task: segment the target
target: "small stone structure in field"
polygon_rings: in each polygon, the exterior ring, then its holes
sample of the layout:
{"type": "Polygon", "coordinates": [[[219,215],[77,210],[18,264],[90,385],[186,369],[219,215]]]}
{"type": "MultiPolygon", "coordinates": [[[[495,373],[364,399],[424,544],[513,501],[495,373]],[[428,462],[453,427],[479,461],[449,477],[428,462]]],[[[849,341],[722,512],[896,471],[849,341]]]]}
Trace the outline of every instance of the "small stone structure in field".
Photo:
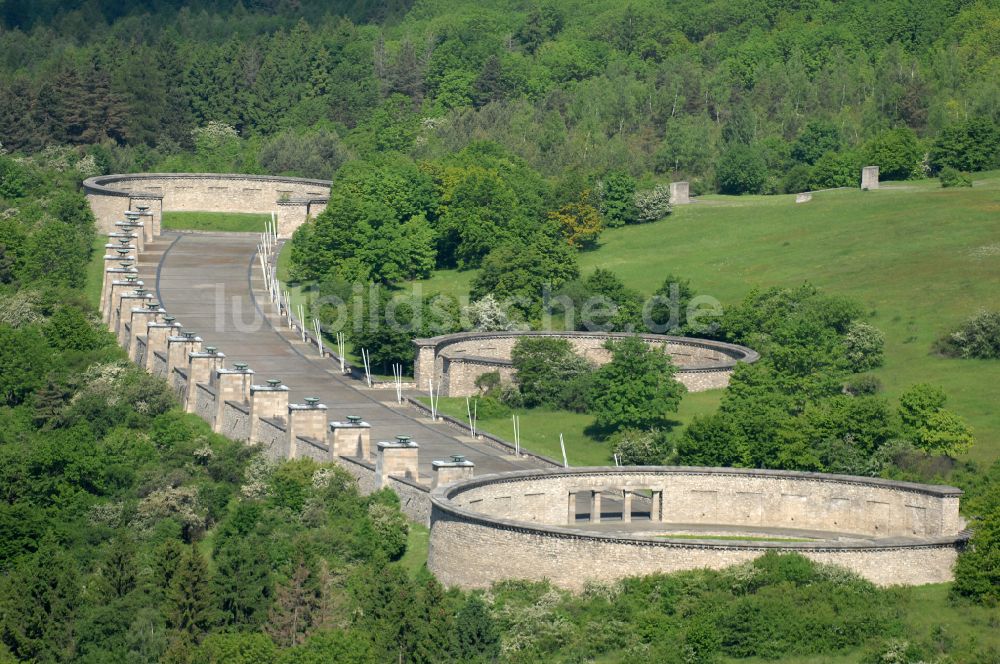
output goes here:
{"type": "MultiPolygon", "coordinates": [[[[527,337],[555,337],[569,340],[575,352],[597,365],[610,361],[611,354],[604,346],[606,341],[631,336],[623,333],[581,332],[467,332],[414,340],[417,350],[414,371],[414,383],[423,390],[431,377],[444,396],[469,396],[479,393],[474,381],[484,373],[499,372],[502,381],[511,381],[515,372],[510,357],[517,339],[527,337]]],[[[693,392],[726,387],[733,370],[738,362],[754,363],[759,357],[757,352],[743,346],[704,339],[647,334],[640,336],[647,344],[665,348],[673,363],[679,367],[676,378],[693,392]]]]}

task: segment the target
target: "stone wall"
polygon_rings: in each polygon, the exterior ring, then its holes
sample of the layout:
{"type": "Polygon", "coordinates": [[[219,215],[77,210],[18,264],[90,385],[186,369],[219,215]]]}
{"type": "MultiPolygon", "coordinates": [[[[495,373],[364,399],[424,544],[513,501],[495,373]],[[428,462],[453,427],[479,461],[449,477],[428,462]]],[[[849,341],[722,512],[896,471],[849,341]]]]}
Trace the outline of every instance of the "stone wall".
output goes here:
{"type": "Polygon", "coordinates": [[[625,576],[705,567],[720,568],[758,556],[769,550],[797,551],[817,561],[842,565],[882,585],[943,582],[951,579],[951,566],[966,538],[958,511],[960,491],[950,487],[920,485],[869,478],[777,471],[659,467],[655,468],[594,468],[517,472],[477,478],[435,490],[432,495],[430,567],[444,583],[480,588],[505,578],[549,579],[560,586],[578,590],[589,580],[608,580],[625,576]],[[830,534],[808,542],[686,541],[641,534],[620,537],[576,527],[574,494],[600,492],[622,495],[621,491],[652,492],[654,520],[676,525],[717,525],[751,533],[776,528],[830,534]],[[486,562],[477,553],[485,550],[492,552],[486,562]]]}
{"type": "MultiPolygon", "coordinates": [[[[250,422],[249,407],[236,402],[227,400],[224,404],[222,415],[223,419],[220,433],[225,436],[233,440],[242,441],[247,441],[249,438],[250,422]]],[[[199,389],[202,385],[203,384],[199,384],[199,389]]]]}
{"type": "Polygon", "coordinates": [[[281,460],[287,458],[287,429],[285,423],[272,419],[261,419],[259,428],[260,442],[265,454],[269,459],[276,460],[281,460]]]}
{"type": "Polygon", "coordinates": [[[329,462],[331,459],[329,447],[325,444],[318,440],[310,437],[296,436],[296,450],[294,458],[309,458],[321,463],[329,462]]]}
{"type": "Polygon", "coordinates": [[[632,576],[705,568],[718,569],[751,560],[771,550],[796,551],[815,561],[844,567],[880,585],[914,585],[949,581],[959,547],[953,539],[916,546],[878,546],[854,547],[832,544],[816,547],[759,543],[739,545],[732,543],[720,544],[616,538],[596,533],[552,533],[541,529],[494,524],[445,513],[435,503],[431,519],[431,531],[428,567],[444,585],[466,588],[485,588],[496,582],[509,579],[548,580],[560,587],[575,591],[582,591],[588,582],[609,582],[632,576]]]}
{"type": "MultiPolygon", "coordinates": [[[[479,333],[471,332],[415,340],[417,355],[414,368],[416,386],[425,390],[429,376],[433,377],[444,396],[468,396],[476,393],[475,380],[484,373],[499,372],[502,380],[512,380],[514,373],[511,358],[513,347],[522,336],[567,338],[576,353],[598,366],[610,362],[611,354],[603,345],[610,339],[628,336],[620,333],[564,332],[501,332],[479,333]]],[[[659,335],[639,335],[651,346],[664,348],[679,368],[676,378],[692,392],[725,387],[737,362],[754,362],[760,357],[755,351],[741,346],[707,340],[659,335]]]]}
{"type": "Polygon", "coordinates": [[[195,406],[193,412],[203,419],[211,424],[216,411],[216,395],[214,389],[210,386],[203,383],[199,383],[195,392],[195,406]]]}
{"type": "Polygon", "coordinates": [[[234,174],[195,174],[187,173],[169,174],[146,173],[92,177],[84,181],[84,190],[102,233],[110,233],[125,211],[136,208],[138,204],[153,204],[154,235],[158,233],[158,211],[201,211],[267,213],[274,212],[278,214],[279,236],[288,237],[309,216],[314,216],[325,208],[331,185],[329,181],[287,177],[234,174]]]}

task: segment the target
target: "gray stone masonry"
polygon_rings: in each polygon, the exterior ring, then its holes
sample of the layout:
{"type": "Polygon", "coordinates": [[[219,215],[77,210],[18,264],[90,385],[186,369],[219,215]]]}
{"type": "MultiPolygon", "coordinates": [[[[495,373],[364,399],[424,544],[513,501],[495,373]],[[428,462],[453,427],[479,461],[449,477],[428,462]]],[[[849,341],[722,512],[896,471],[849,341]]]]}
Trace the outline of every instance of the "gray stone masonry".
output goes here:
{"type": "Polygon", "coordinates": [[[327,406],[316,401],[303,404],[289,404],[287,412],[288,416],[288,446],[290,458],[296,458],[298,447],[297,438],[302,437],[315,439],[324,445],[327,445],[327,406]]]}
{"type": "Polygon", "coordinates": [[[267,385],[250,385],[250,419],[249,442],[253,444],[264,443],[265,440],[262,435],[264,424],[261,420],[268,419],[277,419],[283,421],[287,415],[289,398],[289,388],[283,384],[271,382],[267,385]]]}
{"type": "Polygon", "coordinates": [[[214,372],[224,366],[225,354],[213,349],[204,348],[198,351],[188,353],[188,383],[184,402],[186,412],[192,413],[196,412],[197,402],[196,388],[200,384],[210,384],[214,372]]]}
{"type": "Polygon", "coordinates": [[[333,421],[329,423],[331,438],[332,454],[335,459],[340,456],[354,457],[371,460],[370,434],[371,426],[368,422],[363,422],[359,416],[349,416],[347,421],[333,421]]]}
{"type": "Polygon", "coordinates": [[[475,464],[460,455],[454,455],[450,460],[435,460],[432,462],[433,480],[433,485],[434,488],[466,479],[472,478],[474,475],[475,464]]]}
{"type": "Polygon", "coordinates": [[[212,375],[211,383],[216,395],[216,411],[213,421],[213,430],[218,433],[223,432],[225,401],[232,401],[249,406],[250,392],[250,385],[252,384],[254,372],[242,365],[234,369],[216,369],[212,375]]]}
{"type": "Polygon", "coordinates": [[[389,477],[393,476],[406,478],[415,481],[419,481],[418,471],[419,453],[419,445],[406,437],[397,437],[396,441],[381,441],[377,443],[376,466],[376,490],[380,489],[387,485],[389,477]]]}

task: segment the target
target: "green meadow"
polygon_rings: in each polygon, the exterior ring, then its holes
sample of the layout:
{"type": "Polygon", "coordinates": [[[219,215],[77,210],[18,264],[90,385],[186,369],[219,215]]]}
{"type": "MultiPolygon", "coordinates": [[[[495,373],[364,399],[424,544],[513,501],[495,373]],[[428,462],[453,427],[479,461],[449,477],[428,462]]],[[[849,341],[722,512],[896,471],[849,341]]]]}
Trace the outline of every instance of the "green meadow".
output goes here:
{"type": "Polygon", "coordinates": [[[269,214],[220,212],[163,212],[162,230],[185,230],[231,232],[263,232],[267,221],[271,218],[269,214]]]}
{"type": "MultiPolygon", "coordinates": [[[[848,296],[862,303],[871,321],[886,333],[886,362],[876,373],[891,399],[916,382],[932,382],[947,389],[950,407],[966,418],[975,429],[977,442],[969,456],[984,462],[1000,457],[1000,410],[996,406],[1000,392],[1000,361],[946,359],[932,354],[932,343],[980,308],[1000,309],[1000,172],[979,174],[972,189],[941,189],[937,180],[887,184],[878,191],[842,190],[817,193],[809,203],[796,204],[793,196],[705,196],[690,205],[676,207],[674,213],[660,222],[604,231],[599,248],[580,255],[584,275],[598,266],[615,271],[627,284],[649,295],[669,273],[689,279],[698,293],[713,296],[725,305],[739,302],[752,287],[794,286],[808,281],[832,293],[848,296]]],[[[522,437],[527,448],[551,449],[548,423],[554,419],[565,426],[566,441],[585,441],[586,418],[542,412],[537,427],[528,427],[529,415],[522,417],[522,437]]],[[[465,295],[474,272],[448,270],[419,282],[425,291],[465,295]]],[[[507,437],[501,423],[483,421],[480,428],[507,437]]],[[[681,411],[701,396],[689,394],[681,411]]]]}

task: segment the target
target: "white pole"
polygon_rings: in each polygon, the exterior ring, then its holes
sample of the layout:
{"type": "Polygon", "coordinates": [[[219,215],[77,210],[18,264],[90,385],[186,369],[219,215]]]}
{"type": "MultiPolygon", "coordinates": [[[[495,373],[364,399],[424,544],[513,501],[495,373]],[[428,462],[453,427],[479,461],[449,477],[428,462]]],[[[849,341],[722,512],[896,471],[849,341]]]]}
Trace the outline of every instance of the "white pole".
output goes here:
{"type": "Polygon", "coordinates": [[[320,321],[316,318],[313,319],[314,324],[314,328],[316,333],[317,344],[319,352],[321,359],[324,355],[323,341],[322,339],[320,321]]]}
{"type": "Polygon", "coordinates": [[[371,375],[370,366],[370,356],[367,349],[362,348],[362,356],[364,363],[367,384],[369,388],[372,387],[371,375]]]}
{"type": "Polygon", "coordinates": [[[292,315],[290,294],[286,289],[285,294],[285,311],[287,323],[289,328],[292,329],[292,315]]]}
{"type": "Polygon", "coordinates": [[[346,345],[345,336],[343,332],[338,332],[337,334],[338,352],[340,360],[340,366],[342,374],[346,373],[346,362],[345,358],[346,350],[345,351],[346,345]]]}
{"type": "Polygon", "coordinates": [[[473,424],[470,400],[468,396],[466,397],[467,409],[467,415],[469,423],[470,430],[470,434],[474,437],[475,435],[474,426],[473,424]]]}
{"type": "Polygon", "coordinates": [[[520,420],[519,414],[516,418],[516,429],[517,433],[516,444],[516,452],[519,457],[520,454],[520,443],[521,439],[520,420]]]}
{"type": "Polygon", "coordinates": [[[565,445],[563,435],[564,434],[560,433],[560,444],[563,458],[564,462],[564,468],[568,468],[568,462],[565,445]]]}
{"type": "Polygon", "coordinates": [[[439,409],[440,390],[441,386],[440,381],[434,389],[434,406],[435,418],[436,420],[436,415],[439,409]]]}
{"type": "Polygon", "coordinates": [[[478,399],[476,399],[473,404],[473,437],[476,437],[476,425],[478,417],[478,399]]]}
{"type": "Polygon", "coordinates": [[[431,410],[432,420],[436,422],[436,412],[434,398],[434,394],[433,379],[429,377],[428,380],[428,387],[431,406],[431,410]]]}
{"type": "Polygon", "coordinates": [[[306,340],[306,333],[304,313],[304,308],[302,304],[298,305],[299,314],[299,318],[298,323],[301,334],[302,341],[305,342],[306,340]]]}

